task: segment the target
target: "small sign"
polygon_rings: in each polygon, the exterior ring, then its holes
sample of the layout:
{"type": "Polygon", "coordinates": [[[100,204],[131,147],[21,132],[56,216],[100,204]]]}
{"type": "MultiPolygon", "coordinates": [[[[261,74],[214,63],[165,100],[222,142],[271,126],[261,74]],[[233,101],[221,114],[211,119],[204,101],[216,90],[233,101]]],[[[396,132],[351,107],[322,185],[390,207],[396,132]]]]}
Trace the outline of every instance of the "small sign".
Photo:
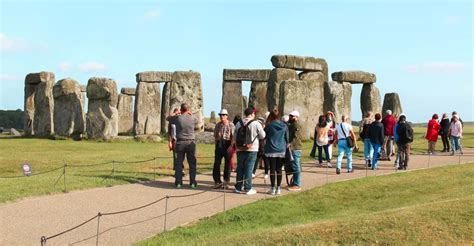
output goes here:
{"type": "Polygon", "coordinates": [[[22,165],[22,169],[25,176],[31,176],[32,174],[31,169],[32,171],[30,164],[25,163],[25,164],[22,165]]]}

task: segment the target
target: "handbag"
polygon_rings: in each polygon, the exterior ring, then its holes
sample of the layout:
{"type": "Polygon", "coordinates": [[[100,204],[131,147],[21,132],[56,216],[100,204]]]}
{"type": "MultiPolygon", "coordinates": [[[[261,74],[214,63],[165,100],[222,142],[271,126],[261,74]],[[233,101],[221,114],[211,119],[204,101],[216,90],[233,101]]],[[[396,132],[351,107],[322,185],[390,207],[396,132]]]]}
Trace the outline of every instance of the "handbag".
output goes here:
{"type": "Polygon", "coordinates": [[[347,142],[348,147],[353,148],[355,144],[353,139],[351,138],[353,137],[347,137],[347,136],[342,125],[342,122],[340,126],[341,127],[341,131],[342,130],[344,135],[347,142]]]}

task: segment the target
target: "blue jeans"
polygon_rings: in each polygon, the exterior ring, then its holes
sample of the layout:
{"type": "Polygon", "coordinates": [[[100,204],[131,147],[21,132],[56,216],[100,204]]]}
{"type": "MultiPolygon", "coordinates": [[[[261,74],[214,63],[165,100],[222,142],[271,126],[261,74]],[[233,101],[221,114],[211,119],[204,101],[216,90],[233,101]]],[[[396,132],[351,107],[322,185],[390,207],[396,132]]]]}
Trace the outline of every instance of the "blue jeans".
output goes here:
{"type": "Polygon", "coordinates": [[[348,165],[347,167],[349,171],[352,170],[352,148],[348,147],[346,139],[339,139],[338,142],[338,153],[336,167],[337,169],[341,169],[341,163],[345,152],[346,154],[347,152],[347,157],[348,165]]]}
{"type": "Polygon", "coordinates": [[[238,160],[237,169],[237,173],[236,180],[235,189],[241,191],[243,183],[245,182],[245,190],[248,191],[253,188],[252,187],[252,176],[253,168],[255,164],[257,156],[257,152],[243,151],[238,151],[237,154],[237,162],[238,160]]]}
{"type": "Polygon", "coordinates": [[[364,156],[366,161],[371,160],[373,159],[374,153],[374,149],[371,143],[369,138],[365,138],[364,141],[364,156]]]}
{"type": "Polygon", "coordinates": [[[461,140],[460,142],[460,137],[451,136],[452,153],[454,154],[455,153],[457,149],[459,149],[461,154],[463,153],[462,149],[461,140]]]}
{"type": "Polygon", "coordinates": [[[317,146],[318,150],[318,160],[320,164],[323,162],[323,159],[322,155],[323,149],[324,149],[326,161],[329,162],[330,160],[329,156],[328,145],[320,146],[319,145],[317,146]]]}
{"type": "Polygon", "coordinates": [[[301,186],[301,154],[302,154],[301,150],[292,150],[292,155],[294,160],[291,164],[293,169],[293,185],[300,186],[301,186]]]}
{"type": "Polygon", "coordinates": [[[371,143],[374,149],[373,160],[372,164],[372,168],[374,171],[377,167],[377,159],[378,161],[380,150],[381,152],[382,145],[380,144],[371,143]]]}

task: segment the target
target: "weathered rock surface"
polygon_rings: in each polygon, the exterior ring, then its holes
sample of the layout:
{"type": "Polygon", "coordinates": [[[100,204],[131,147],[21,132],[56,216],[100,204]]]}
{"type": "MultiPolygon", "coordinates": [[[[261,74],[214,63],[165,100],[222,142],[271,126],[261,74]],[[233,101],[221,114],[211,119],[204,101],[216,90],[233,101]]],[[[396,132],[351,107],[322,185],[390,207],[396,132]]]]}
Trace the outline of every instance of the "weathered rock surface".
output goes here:
{"type": "Polygon", "coordinates": [[[268,110],[267,99],[267,87],[268,83],[266,82],[262,82],[252,81],[251,86],[248,104],[256,109],[256,117],[263,117],[268,110]]]}
{"type": "Polygon", "coordinates": [[[267,82],[269,79],[271,70],[267,69],[224,69],[223,74],[224,80],[227,81],[258,81],[263,82],[261,81],[267,82]]]}
{"type": "Polygon", "coordinates": [[[93,77],[89,79],[87,87],[88,106],[87,121],[87,130],[88,138],[93,139],[110,139],[116,137],[118,134],[118,111],[116,107],[117,105],[118,95],[116,83],[113,79],[93,77]]]}
{"type": "Polygon", "coordinates": [[[202,92],[201,77],[200,73],[192,71],[177,71],[173,73],[172,79],[172,83],[170,85],[170,109],[177,107],[179,107],[184,101],[190,105],[191,111],[198,122],[196,129],[198,131],[204,131],[203,97],[202,92]]]}
{"type": "Polygon", "coordinates": [[[324,110],[325,112],[329,111],[333,112],[335,117],[335,121],[339,123],[341,122],[342,115],[347,115],[345,116],[351,117],[351,107],[352,85],[346,82],[340,82],[330,81],[325,83],[324,84],[324,110]]]}
{"type": "Polygon", "coordinates": [[[166,119],[166,117],[170,114],[171,110],[170,105],[170,82],[166,82],[163,87],[162,97],[161,112],[161,132],[164,133],[168,133],[168,122],[166,119]]]}
{"type": "Polygon", "coordinates": [[[125,134],[129,135],[129,134],[133,133],[134,116],[134,112],[133,109],[134,105],[133,96],[129,95],[121,94],[119,94],[117,107],[119,120],[118,124],[118,133],[121,134],[125,134]]]}
{"type": "Polygon", "coordinates": [[[144,72],[141,72],[136,74],[136,82],[148,82],[152,83],[163,82],[171,82],[172,80],[172,75],[173,73],[165,71],[148,71],[144,72]]]}
{"type": "Polygon", "coordinates": [[[16,130],[15,128],[11,128],[9,134],[12,136],[17,137],[21,137],[21,133],[16,130]]]}
{"type": "Polygon", "coordinates": [[[280,102],[279,111],[283,114],[287,114],[296,109],[300,114],[299,120],[302,127],[302,133],[303,139],[309,139],[314,136],[314,128],[317,124],[319,115],[324,114],[324,78],[320,76],[319,80],[290,80],[284,81],[281,85],[280,102]]]}
{"type": "Polygon", "coordinates": [[[242,116],[244,108],[243,109],[242,90],[242,81],[224,81],[223,84],[222,94],[221,107],[227,109],[229,114],[229,120],[233,120],[236,115],[242,116]]]}
{"type": "Polygon", "coordinates": [[[387,109],[392,111],[392,115],[397,116],[399,116],[403,111],[400,99],[398,93],[387,93],[384,95],[384,99],[382,109],[382,113],[383,117],[385,117],[387,109]]]}
{"type": "Polygon", "coordinates": [[[276,68],[286,68],[304,71],[322,71],[327,77],[328,71],[328,67],[327,63],[325,59],[312,57],[308,57],[289,55],[273,55],[271,58],[272,65],[276,68]]]}
{"type": "Polygon", "coordinates": [[[211,111],[210,118],[210,123],[216,124],[217,120],[216,119],[216,115],[215,111],[211,111]]]}
{"type": "Polygon", "coordinates": [[[121,91],[122,94],[126,95],[135,96],[136,92],[136,88],[122,88],[121,91]]]}
{"type": "Polygon", "coordinates": [[[81,92],[84,92],[82,93],[87,92],[87,86],[85,85],[80,85],[81,92]]]}
{"type": "Polygon", "coordinates": [[[82,134],[85,133],[86,123],[84,104],[84,96],[81,91],[81,87],[78,82],[70,78],[66,78],[58,81],[53,87],[54,105],[54,122],[55,134],[76,139],[81,138],[82,134]]]}
{"type": "Polygon", "coordinates": [[[380,113],[381,111],[381,97],[378,89],[373,82],[370,84],[364,84],[361,92],[360,101],[361,110],[362,114],[362,118],[366,116],[369,111],[373,112],[374,114],[378,112],[380,113]]]}
{"type": "Polygon", "coordinates": [[[214,144],[214,139],[213,132],[203,131],[205,132],[196,132],[195,135],[195,139],[197,143],[212,144],[214,144]]]}
{"type": "Polygon", "coordinates": [[[344,82],[348,82],[353,84],[366,83],[375,83],[376,81],[376,75],[372,73],[361,71],[339,71],[341,72],[336,72],[332,73],[332,79],[333,81],[344,82]]]}
{"type": "Polygon", "coordinates": [[[156,135],[137,135],[134,137],[136,141],[145,142],[155,142],[153,143],[161,142],[162,140],[160,136],[156,135]]]}
{"type": "Polygon", "coordinates": [[[308,80],[327,81],[325,76],[323,72],[302,72],[298,75],[300,80],[308,80]]]}
{"type": "Polygon", "coordinates": [[[214,132],[214,131],[216,124],[217,123],[205,123],[204,130],[205,131],[210,132],[214,132]]]}
{"type": "Polygon", "coordinates": [[[26,76],[25,81],[24,109],[25,113],[24,130],[26,136],[32,136],[45,137],[54,135],[54,124],[53,119],[54,107],[53,88],[55,81],[55,77],[53,73],[45,72],[41,72],[39,73],[31,73],[26,76]]]}
{"type": "Polygon", "coordinates": [[[297,80],[298,76],[295,70],[291,69],[283,68],[276,68],[272,70],[268,84],[267,89],[267,96],[266,94],[267,101],[268,111],[270,111],[275,107],[273,106],[278,105],[278,104],[280,100],[280,85],[282,81],[289,80],[297,80]]]}
{"type": "Polygon", "coordinates": [[[244,111],[247,107],[248,109],[249,104],[248,106],[248,101],[247,96],[244,96],[243,94],[242,99],[242,104],[244,111]]]}
{"type": "Polygon", "coordinates": [[[134,121],[134,131],[136,135],[155,135],[160,134],[161,130],[161,106],[160,83],[152,83],[140,82],[137,84],[135,104],[134,121]]]}

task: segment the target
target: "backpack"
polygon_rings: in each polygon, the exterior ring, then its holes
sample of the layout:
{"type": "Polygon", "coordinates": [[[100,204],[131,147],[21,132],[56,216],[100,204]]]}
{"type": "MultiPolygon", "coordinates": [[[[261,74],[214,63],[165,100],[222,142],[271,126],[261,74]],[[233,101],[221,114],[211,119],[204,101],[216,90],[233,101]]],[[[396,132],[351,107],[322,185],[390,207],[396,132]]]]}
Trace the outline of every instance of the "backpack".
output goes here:
{"type": "Polygon", "coordinates": [[[368,129],[371,124],[364,124],[362,128],[362,130],[359,134],[361,139],[369,138],[368,137],[368,135],[367,134],[369,129],[368,129]]]}
{"type": "Polygon", "coordinates": [[[400,123],[397,129],[397,133],[399,138],[399,142],[404,143],[408,143],[413,142],[413,133],[411,129],[407,124],[408,123],[402,123],[401,125],[400,123]]]}
{"type": "Polygon", "coordinates": [[[250,124],[254,122],[256,120],[252,120],[245,124],[245,126],[241,120],[240,122],[241,126],[238,128],[235,138],[236,136],[236,144],[237,148],[245,150],[251,148],[253,143],[255,140],[256,139],[251,140],[251,133],[249,129],[250,124]]]}

